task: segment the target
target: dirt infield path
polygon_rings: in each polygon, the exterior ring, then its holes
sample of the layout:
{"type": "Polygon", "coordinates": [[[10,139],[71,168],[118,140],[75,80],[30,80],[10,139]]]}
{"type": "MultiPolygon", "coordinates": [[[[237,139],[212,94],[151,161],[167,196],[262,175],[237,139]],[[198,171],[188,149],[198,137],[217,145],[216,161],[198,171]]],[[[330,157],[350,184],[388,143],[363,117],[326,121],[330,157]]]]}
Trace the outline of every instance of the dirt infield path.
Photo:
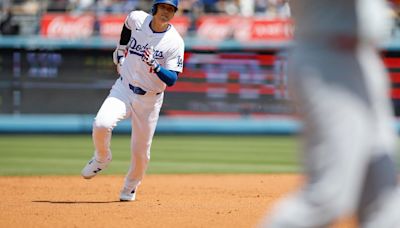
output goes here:
{"type": "MultiPolygon", "coordinates": [[[[294,175],[147,175],[138,191],[136,202],[118,202],[118,194],[123,181],[123,176],[99,176],[91,180],[85,180],[80,177],[0,177],[0,227],[106,227],[208,227],[255,227],[266,212],[279,198],[297,186],[301,181],[301,177],[294,175]]],[[[342,222],[334,227],[354,227],[348,222],[342,222]]]]}

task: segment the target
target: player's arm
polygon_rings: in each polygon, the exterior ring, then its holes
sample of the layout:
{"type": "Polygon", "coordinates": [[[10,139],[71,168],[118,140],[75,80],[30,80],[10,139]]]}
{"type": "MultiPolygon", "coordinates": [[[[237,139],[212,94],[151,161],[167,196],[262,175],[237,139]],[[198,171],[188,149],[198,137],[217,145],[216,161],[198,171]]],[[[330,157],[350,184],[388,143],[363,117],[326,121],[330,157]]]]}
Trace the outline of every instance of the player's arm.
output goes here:
{"type": "Polygon", "coordinates": [[[160,79],[161,80],[168,86],[173,86],[175,83],[177,81],[179,72],[168,70],[158,64],[158,67],[155,69],[154,70],[156,74],[160,79]]]}
{"type": "Polygon", "coordinates": [[[122,65],[125,59],[125,57],[127,45],[129,43],[131,35],[131,30],[124,24],[121,33],[119,43],[117,46],[117,47],[113,53],[113,61],[117,66],[117,70],[119,74],[120,72],[120,68],[122,65]]]}
{"type": "Polygon", "coordinates": [[[162,67],[154,57],[153,52],[154,52],[153,48],[149,48],[144,51],[142,59],[145,63],[149,65],[160,79],[161,80],[168,86],[173,86],[177,80],[178,76],[178,72],[166,69],[167,68],[162,67]]]}

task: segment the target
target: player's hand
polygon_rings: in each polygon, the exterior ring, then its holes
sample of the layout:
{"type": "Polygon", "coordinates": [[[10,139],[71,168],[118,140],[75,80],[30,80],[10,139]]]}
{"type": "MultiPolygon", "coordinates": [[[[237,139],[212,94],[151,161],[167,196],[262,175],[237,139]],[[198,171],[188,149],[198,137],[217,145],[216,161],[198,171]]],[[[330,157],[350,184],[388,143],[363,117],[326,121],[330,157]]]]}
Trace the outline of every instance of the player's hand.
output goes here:
{"type": "Polygon", "coordinates": [[[118,45],[116,49],[113,53],[113,61],[116,66],[117,66],[117,71],[119,75],[120,73],[120,71],[123,64],[125,60],[126,49],[126,45],[118,45]]]}
{"type": "Polygon", "coordinates": [[[154,48],[152,47],[145,49],[143,53],[142,60],[144,62],[151,67],[154,71],[159,72],[156,70],[158,70],[160,66],[156,59],[154,57],[154,48]]]}

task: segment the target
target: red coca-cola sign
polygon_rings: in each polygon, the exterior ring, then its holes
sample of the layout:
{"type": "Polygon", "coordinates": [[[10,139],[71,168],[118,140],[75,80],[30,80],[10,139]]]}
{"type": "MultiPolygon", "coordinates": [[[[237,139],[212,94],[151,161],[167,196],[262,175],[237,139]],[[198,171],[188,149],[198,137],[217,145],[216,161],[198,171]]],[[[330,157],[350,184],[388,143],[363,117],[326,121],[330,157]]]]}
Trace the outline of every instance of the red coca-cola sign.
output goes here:
{"type": "Polygon", "coordinates": [[[232,17],[226,16],[203,16],[198,19],[197,24],[197,35],[198,37],[206,39],[216,41],[227,39],[232,36],[233,30],[234,32],[232,17]]]}
{"type": "MultiPolygon", "coordinates": [[[[85,38],[94,35],[99,35],[103,37],[117,39],[120,35],[124,21],[125,21],[126,15],[103,15],[96,18],[93,14],[78,15],[64,14],[46,14],[42,17],[41,24],[41,29],[40,31],[41,35],[49,37],[68,38],[85,38]],[[94,32],[96,27],[98,34],[94,32]]],[[[171,22],[179,33],[183,36],[185,36],[190,24],[190,19],[185,16],[175,16],[171,22]]]]}
{"type": "Polygon", "coordinates": [[[293,34],[294,26],[292,21],[287,19],[278,19],[272,20],[258,19],[254,18],[256,19],[251,19],[243,20],[239,23],[236,23],[236,28],[234,34],[234,38],[241,41],[249,41],[247,40],[256,41],[285,41],[289,40],[293,38],[293,34]]]}
{"type": "MultiPolygon", "coordinates": [[[[233,39],[244,42],[249,41],[285,41],[293,38],[293,22],[288,19],[269,20],[261,18],[233,16],[216,16],[206,15],[199,18],[196,24],[197,26],[196,36],[207,40],[220,41],[228,39],[233,39]]],[[[101,37],[117,39],[119,38],[126,15],[103,15],[96,18],[93,14],[78,15],[64,14],[45,14],[42,19],[41,24],[41,33],[43,36],[64,38],[85,38],[94,35],[100,35],[101,37]]],[[[180,34],[185,37],[191,23],[190,18],[183,16],[175,16],[171,22],[180,34]]]]}
{"type": "Polygon", "coordinates": [[[110,38],[118,38],[120,35],[122,30],[126,15],[105,15],[98,18],[100,32],[100,36],[110,38]]]}
{"type": "Polygon", "coordinates": [[[40,34],[44,36],[50,37],[65,38],[81,38],[90,37],[93,33],[94,24],[95,20],[94,16],[90,14],[76,16],[68,14],[47,14],[42,17],[40,34]]]}
{"type": "Polygon", "coordinates": [[[197,34],[200,38],[217,41],[220,41],[228,39],[235,39],[241,41],[284,41],[292,39],[293,35],[293,22],[288,19],[272,19],[274,20],[251,17],[229,16],[204,16],[199,19],[197,25],[197,34]]]}

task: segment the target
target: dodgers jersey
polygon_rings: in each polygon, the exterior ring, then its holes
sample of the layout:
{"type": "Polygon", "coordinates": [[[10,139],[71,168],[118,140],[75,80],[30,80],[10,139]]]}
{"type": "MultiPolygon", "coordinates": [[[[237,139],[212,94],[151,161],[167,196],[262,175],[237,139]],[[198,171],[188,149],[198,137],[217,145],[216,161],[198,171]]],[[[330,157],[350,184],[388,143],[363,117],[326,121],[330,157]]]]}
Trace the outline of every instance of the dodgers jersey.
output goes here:
{"type": "Polygon", "coordinates": [[[121,69],[121,75],[132,85],[138,86],[147,91],[156,92],[163,92],[167,85],[161,80],[157,76],[146,63],[141,60],[144,50],[153,46],[154,52],[154,56],[160,65],[168,70],[179,72],[182,72],[183,68],[184,48],[184,41],[172,24],[169,27],[165,32],[154,32],[150,27],[153,16],[143,11],[132,11],[127,17],[125,21],[125,26],[131,30],[131,37],[127,49],[127,55],[125,60],[121,69]]]}

